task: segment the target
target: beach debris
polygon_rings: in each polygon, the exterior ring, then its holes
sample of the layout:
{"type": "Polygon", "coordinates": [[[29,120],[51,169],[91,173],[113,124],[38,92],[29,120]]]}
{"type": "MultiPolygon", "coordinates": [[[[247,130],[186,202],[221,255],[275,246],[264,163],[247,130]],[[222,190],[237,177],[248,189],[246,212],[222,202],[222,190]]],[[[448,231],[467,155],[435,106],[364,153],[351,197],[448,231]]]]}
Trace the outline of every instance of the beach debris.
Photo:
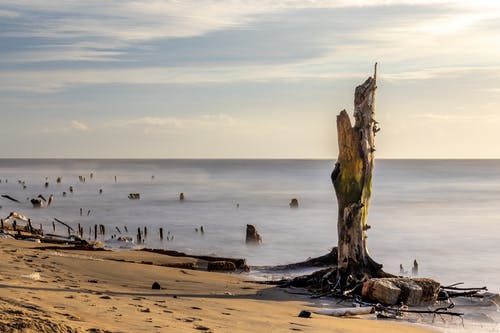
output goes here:
{"type": "Polygon", "coordinates": [[[4,220],[4,222],[8,222],[11,219],[17,219],[22,220],[26,222],[28,222],[29,218],[24,215],[21,214],[16,212],[11,212],[4,220]]]}
{"type": "Polygon", "coordinates": [[[254,225],[248,224],[247,223],[246,230],[246,243],[257,244],[258,244],[262,243],[262,239],[260,235],[257,231],[254,225]]]}
{"type": "Polygon", "coordinates": [[[159,283],[155,281],[152,285],[152,289],[157,290],[161,289],[161,287],[159,283]]]}
{"type": "Polygon", "coordinates": [[[67,227],[69,231],[70,230],[74,232],[76,231],[71,227],[71,226],[57,218],[54,218],[54,222],[55,221],[67,227]]]}
{"type": "Polygon", "coordinates": [[[45,182],[44,186],[45,186],[46,189],[49,185],[49,182],[45,182]]]}
{"type": "Polygon", "coordinates": [[[205,331],[209,331],[210,329],[211,328],[202,325],[198,325],[198,324],[193,327],[197,330],[205,331]]]}
{"type": "Polygon", "coordinates": [[[61,183],[62,178],[61,177],[57,177],[56,182],[57,183],[61,183]]]}
{"type": "Polygon", "coordinates": [[[298,200],[297,198],[292,198],[289,204],[290,208],[298,208],[299,205],[298,200]]]}
{"type": "Polygon", "coordinates": [[[428,305],[436,302],[440,288],[440,284],[432,279],[426,278],[373,278],[375,279],[370,279],[363,283],[362,292],[363,299],[368,299],[386,305],[392,305],[401,303],[412,306],[415,305],[428,305]]]}
{"type": "MultiPolygon", "coordinates": [[[[333,247],[331,251],[324,255],[317,257],[313,258],[309,258],[304,261],[296,263],[282,265],[268,266],[252,266],[252,268],[255,268],[261,271],[263,270],[270,271],[289,270],[294,269],[316,267],[323,267],[336,266],[338,261],[338,254],[337,247],[333,247]]],[[[293,280],[301,278],[302,277],[298,277],[293,280]]],[[[293,282],[292,286],[296,286],[293,282]]]]}
{"type": "Polygon", "coordinates": [[[249,271],[249,268],[247,264],[245,259],[241,258],[236,258],[220,257],[201,255],[188,254],[172,250],[156,249],[144,248],[140,250],[143,251],[166,255],[173,257],[186,257],[203,260],[208,262],[219,261],[228,261],[233,263],[238,270],[249,271]]]}
{"type": "Polygon", "coordinates": [[[232,272],[236,271],[236,267],[234,263],[230,261],[211,261],[213,262],[208,262],[207,267],[207,271],[228,271],[232,272]]]}
{"type": "Polygon", "coordinates": [[[42,208],[44,205],[44,201],[42,199],[36,198],[32,198],[30,201],[32,204],[34,208],[42,208]]]}
{"type": "Polygon", "coordinates": [[[344,308],[328,309],[324,309],[313,311],[313,313],[317,314],[333,316],[337,317],[348,316],[354,316],[359,315],[370,314],[375,313],[375,307],[370,306],[372,307],[356,307],[344,308]]]}
{"type": "Polygon", "coordinates": [[[133,200],[140,199],[140,193],[130,193],[128,196],[129,199],[133,200]]]}
{"type": "Polygon", "coordinates": [[[309,318],[311,317],[311,313],[310,311],[302,310],[298,315],[298,317],[305,318],[309,318]]]}
{"type": "Polygon", "coordinates": [[[182,191],[179,195],[179,200],[181,201],[185,200],[185,196],[183,192],[182,191]]]}
{"type": "Polygon", "coordinates": [[[1,196],[14,202],[20,203],[20,201],[8,195],[1,195],[1,196]]]}
{"type": "Polygon", "coordinates": [[[33,272],[33,273],[26,275],[21,275],[22,278],[28,279],[36,281],[38,281],[42,278],[41,277],[39,272],[33,272]]]}
{"type": "Polygon", "coordinates": [[[69,188],[69,192],[72,193],[73,193],[74,189],[73,190],[73,186],[70,186],[69,188]]]}
{"type": "Polygon", "coordinates": [[[118,226],[115,226],[115,228],[119,234],[123,234],[122,233],[118,226]]]}

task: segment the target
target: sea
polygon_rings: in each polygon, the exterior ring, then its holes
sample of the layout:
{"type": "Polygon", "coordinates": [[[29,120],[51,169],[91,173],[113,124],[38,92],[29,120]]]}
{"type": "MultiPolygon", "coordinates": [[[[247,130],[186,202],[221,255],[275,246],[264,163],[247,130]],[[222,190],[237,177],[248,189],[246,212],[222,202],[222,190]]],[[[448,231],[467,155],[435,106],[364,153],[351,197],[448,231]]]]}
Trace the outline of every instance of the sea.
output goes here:
{"type": "MultiPolygon", "coordinates": [[[[0,193],[18,199],[20,204],[0,197],[0,216],[4,218],[14,211],[31,218],[35,227],[41,225],[46,233],[67,234],[67,228],[56,222],[56,232],[52,231],[54,217],[76,228],[79,223],[84,228],[84,238],[94,239],[89,233],[95,224],[106,226],[106,234],[97,238],[118,251],[117,244],[108,241],[112,235],[136,237],[138,228],[148,228],[143,247],[182,251],[189,254],[202,254],[245,258],[250,266],[278,265],[297,262],[328,253],[337,242],[337,203],[330,176],[335,160],[262,160],[156,159],[152,160],[124,159],[0,159],[0,193]],[[254,225],[262,238],[262,245],[246,245],[245,236],[247,223],[254,225]],[[46,198],[53,194],[53,203],[47,208],[34,208],[29,199],[42,195],[46,198]],[[299,209],[291,209],[289,204],[293,197],[299,201],[299,209]],[[129,193],[140,193],[140,199],[128,199],[129,193]],[[163,228],[164,239],[160,241],[159,228],[163,228]],[[179,200],[180,193],[184,194],[184,201],[179,200]]],[[[444,285],[462,282],[469,287],[487,286],[490,291],[500,293],[500,160],[381,160],[376,160],[373,179],[373,191],[368,220],[368,248],[373,259],[383,264],[386,271],[399,274],[400,265],[410,273],[415,259],[419,266],[419,275],[436,279],[444,285]]]]}

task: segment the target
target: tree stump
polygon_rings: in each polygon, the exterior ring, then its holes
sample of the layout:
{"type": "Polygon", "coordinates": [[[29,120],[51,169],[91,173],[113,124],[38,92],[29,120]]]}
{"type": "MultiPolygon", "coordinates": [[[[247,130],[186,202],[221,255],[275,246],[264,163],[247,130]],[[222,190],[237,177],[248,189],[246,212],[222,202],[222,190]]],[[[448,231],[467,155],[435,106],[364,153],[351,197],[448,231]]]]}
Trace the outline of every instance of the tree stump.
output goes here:
{"type": "Polygon", "coordinates": [[[354,115],[355,123],[352,127],[350,118],[344,109],[337,117],[337,124],[339,155],[333,171],[331,175],[331,179],[335,190],[338,204],[338,217],[337,221],[338,237],[338,275],[341,287],[347,287],[371,277],[385,277],[390,276],[382,271],[382,266],[374,261],[369,255],[366,242],[367,235],[366,231],[371,227],[367,223],[368,211],[372,189],[372,173],[374,165],[375,135],[379,130],[377,121],[375,119],[375,99],[377,68],[377,64],[375,64],[374,76],[369,78],[362,84],[356,87],[354,101],[354,115]]]}

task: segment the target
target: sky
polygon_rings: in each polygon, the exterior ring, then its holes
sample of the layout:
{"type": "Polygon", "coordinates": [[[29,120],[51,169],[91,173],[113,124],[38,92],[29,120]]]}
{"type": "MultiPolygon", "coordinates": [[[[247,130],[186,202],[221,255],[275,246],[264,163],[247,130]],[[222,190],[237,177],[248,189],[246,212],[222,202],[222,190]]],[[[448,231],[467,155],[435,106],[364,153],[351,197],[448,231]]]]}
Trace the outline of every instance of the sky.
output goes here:
{"type": "Polygon", "coordinates": [[[378,62],[377,119],[382,127],[376,138],[377,158],[500,158],[500,2],[496,1],[366,0],[351,1],[239,0],[136,1],[118,0],[58,1],[54,0],[0,0],[0,158],[337,158],[336,115],[344,108],[352,115],[354,88],[373,73],[374,62],[378,62]]]}

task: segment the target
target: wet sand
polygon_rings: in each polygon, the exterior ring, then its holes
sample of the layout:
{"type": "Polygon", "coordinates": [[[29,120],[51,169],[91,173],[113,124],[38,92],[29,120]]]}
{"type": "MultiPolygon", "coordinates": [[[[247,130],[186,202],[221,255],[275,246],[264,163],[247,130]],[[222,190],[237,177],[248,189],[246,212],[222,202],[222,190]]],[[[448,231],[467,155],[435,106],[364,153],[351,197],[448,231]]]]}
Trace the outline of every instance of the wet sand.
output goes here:
{"type": "Polygon", "coordinates": [[[41,244],[0,238],[2,259],[0,263],[0,332],[291,332],[387,332],[425,333],[433,331],[418,326],[401,323],[353,318],[336,318],[314,314],[311,318],[297,318],[299,311],[318,309],[319,303],[302,295],[291,294],[288,290],[244,281],[247,276],[236,274],[225,274],[166,267],[162,265],[196,262],[194,258],[176,258],[152,253],[131,251],[119,252],[97,252],[66,250],[40,250],[41,244]],[[163,289],[153,290],[152,285],[156,280],[163,289]]]}

